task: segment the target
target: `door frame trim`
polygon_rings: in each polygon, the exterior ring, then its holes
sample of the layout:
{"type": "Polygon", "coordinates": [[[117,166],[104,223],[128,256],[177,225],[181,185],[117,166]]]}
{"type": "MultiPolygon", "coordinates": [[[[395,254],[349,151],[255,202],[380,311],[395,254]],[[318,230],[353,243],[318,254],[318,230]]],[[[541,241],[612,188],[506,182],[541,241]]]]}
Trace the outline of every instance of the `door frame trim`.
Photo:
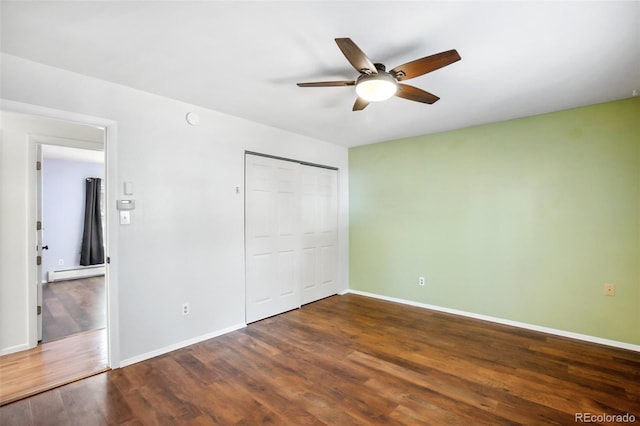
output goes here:
{"type": "MultiPolygon", "coordinates": [[[[106,172],[106,162],[105,141],[99,144],[91,141],[53,136],[44,134],[28,133],[29,149],[35,152],[37,161],[42,161],[42,146],[61,146],[76,149],[99,151],[103,152],[103,167],[106,172]]],[[[36,220],[42,220],[43,186],[44,184],[41,170],[36,169],[34,182],[36,198],[34,198],[35,205],[33,211],[36,220]]],[[[43,276],[42,265],[36,266],[34,279],[38,286],[38,290],[36,294],[37,301],[36,305],[41,305],[42,301],[40,291],[43,284],[43,276]]],[[[34,344],[30,333],[29,346],[35,347],[42,337],[40,328],[43,317],[36,314],[36,344],[34,344]]],[[[41,247],[42,243],[38,235],[39,231],[29,227],[29,235],[35,231],[34,236],[34,240],[39,242],[37,249],[36,255],[42,255],[41,247]]],[[[109,216],[106,208],[105,210],[106,234],[108,231],[108,224],[109,216]]],[[[108,278],[105,272],[105,289],[109,288],[108,278]]],[[[31,310],[36,308],[30,302],[29,309],[31,318],[31,310]]],[[[105,178],[105,190],[109,182],[105,178]]],[[[103,135],[106,135],[106,130],[102,128],[103,135]]],[[[106,237],[104,242],[106,250],[107,241],[106,237]]],[[[28,292],[28,299],[31,300],[31,296],[28,292]]],[[[109,324],[107,319],[107,333],[109,324]]],[[[31,332],[31,325],[28,324],[29,329],[31,332]]],[[[27,238],[31,241],[31,237],[27,238]]]]}
{"type": "MultiPolygon", "coordinates": [[[[116,206],[118,174],[117,149],[118,144],[117,131],[117,122],[113,120],[44,107],[36,105],[2,99],[0,99],[0,109],[4,111],[98,127],[103,128],[105,133],[104,142],[105,174],[106,182],[105,191],[107,208],[105,210],[107,226],[105,242],[106,256],[110,259],[110,263],[106,264],[107,329],[108,333],[108,366],[112,368],[118,368],[120,364],[118,288],[118,226],[116,214],[110,214],[110,206],[116,206]]],[[[27,276],[29,281],[28,292],[29,309],[28,328],[29,343],[32,348],[37,344],[37,323],[35,313],[36,306],[35,289],[32,289],[36,271],[35,258],[31,253],[27,256],[27,276]]],[[[29,193],[33,195],[29,210],[31,215],[35,215],[35,185],[34,178],[36,173],[29,173],[28,188],[29,193]]],[[[31,142],[33,134],[29,136],[29,147],[28,164],[35,164],[35,144],[31,142]]],[[[30,227],[28,238],[35,237],[35,227],[30,227]]]]}

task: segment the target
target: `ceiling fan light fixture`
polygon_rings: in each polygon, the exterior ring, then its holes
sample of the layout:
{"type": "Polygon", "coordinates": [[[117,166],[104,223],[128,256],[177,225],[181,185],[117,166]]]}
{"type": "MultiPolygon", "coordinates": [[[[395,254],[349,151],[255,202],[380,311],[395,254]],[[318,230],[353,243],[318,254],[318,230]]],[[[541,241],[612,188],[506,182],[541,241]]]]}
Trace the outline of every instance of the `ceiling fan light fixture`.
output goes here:
{"type": "Polygon", "coordinates": [[[398,66],[387,72],[384,63],[373,63],[359,47],[349,38],[336,38],[335,41],[345,57],[356,71],[360,73],[359,77],[354,81],[333,81],[302,83],[296,83],[300,87],[321,87],[354,86],[358,96],[351,111],[361,111],[371,102],[385,101],[394,95],[407,100],[428,104],[432,104],[439,100],[438,96],[413,86],[404,83],[404,81],[421,76],[449,65],[461,59],[457,51],[453,49],[414,60],[398,66]]]}
{"type": "Polygon", "coordinates": [[[389,73],[383,72],[379,72],[378,74],[368,75],[361,75],[356,84],[356,92],[359,97],[369,102],[376,102],[388,99],[395,95],[398,89],[398,85],[395,79],[389,73]]]}

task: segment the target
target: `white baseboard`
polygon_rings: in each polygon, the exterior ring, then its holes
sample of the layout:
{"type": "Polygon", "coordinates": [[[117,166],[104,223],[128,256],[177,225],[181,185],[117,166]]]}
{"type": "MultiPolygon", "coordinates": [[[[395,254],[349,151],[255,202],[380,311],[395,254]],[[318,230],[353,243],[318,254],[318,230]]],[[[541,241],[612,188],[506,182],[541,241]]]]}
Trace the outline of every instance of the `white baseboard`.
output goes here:
{"type": "Polygon", "coordinates": [[[3,349],[0,350],[0,356],[7,355],[18,352],[30,349],[29,345],[27,344],[20,344],[22,345],[17,345],[3,349]]]}
{"type": "Polygon", "coordinates": [[[48,282],[51,282],[67,280],[78,279],[105,275],[105,265],[101,266],[90,267],[71,269],[69,270],[51,271],[48,272],[48,282]]]}
{"type": "Polygon", "coordinates": [[[515,327],[574,339],[608,346],[640,352],[640,345],[636,345],[577,333],[510,320],[448,308],[418,302],[350,289],[345,290],[339,295],[349,294],[349,293],[403,304],[432,310],[457,315],[515,327]]]}
{"type": "Polygon", "coordinates": [[[186,340],[149,352],[122,360],[120,363],[120,368],[153,358],[200,342],[226,334],[246,327],[246,323],[242,323],[227,328],[186,340]]]}

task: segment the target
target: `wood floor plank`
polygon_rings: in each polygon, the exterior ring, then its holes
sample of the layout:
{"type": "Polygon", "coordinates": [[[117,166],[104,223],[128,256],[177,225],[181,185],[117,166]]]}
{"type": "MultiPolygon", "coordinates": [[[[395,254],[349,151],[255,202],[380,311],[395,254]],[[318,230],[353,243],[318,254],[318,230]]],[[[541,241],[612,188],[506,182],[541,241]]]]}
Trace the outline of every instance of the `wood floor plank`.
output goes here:
{"type": "Polygon", "coordinates": [[[95,331],[79,334],[66,338],[43,344],[31,350],[24,351],[0,357],[0,376],[2,380],[0,386],[0,406],[13,401],[87,377],[107,370],[107,338],[105,329],[95,331]]]}
{"type": "MultiPolygon", "coordinates": [[[[316,393],[335,404],[340,404],[346,407],[346,413],[364,423],[379,422],[395,408],[396,404],[374,394],[368,395],[365,402],[359,395],[363,381],[352,375],[346,375],[340,374],[340,369],[336,369],[336,362],[331,353],[323,355],[318,353],[312,354],[291,347],[285,356],[280,355],[276,361],[276,366],[284,369],[288,367],[291,359],[295,359],[296,364],[300,366],[298,373],[303,378],[305,382],[311,384],[326,381],[335,383],[339,382],[343,385],[339,389],[325,389],[321,387],[315,389],[316,393]]],[[[244,357],[250,357],[250,353],[244,352],[244,357]]],[[[254,353],[253,357],[260,357],[259,353],[254,353]]]]}
{"type": "Polygon", "coordinates": [[[284,314],[253,323],[246,328],[133,365],[90,378],[0,408],[0,419],[10,419],[13,424],[36,424],[43,418],[55,419],[57,424],[102,424],[125,425],[186,424],[370,425],[463,424],[493,425],[528,424],[572,424],[578,412],[634,415],[640,421],[640,353],[617,349],[354,295],[331,297],[284,314]]]}
{"type": "MultiPolygon", "coordinates": [[[[335,413],[327,413],[325,409],[317,410],[317,406],[326,407],[335,405],[337,396],[329,390],[314,386],[315,382],[308,376],[306,365],[303,373],[299,370],[290,368],[288,361],[289,352],[278,354],[277,358],[266,359],[258,353],[251,351],[241,345],[233,345],[237,353],[233,363],[239,367],[238,377],[244,377],[243,381],[246,389],[263,389],[267,386],[272,389],[270,394],[275,393],[276,397],[285,399],[311,413],[318,418],[320,422],[328,424],[336,424],[333,422],[349,422],[346,424],[358,424],[357,417],[348,412],[341,412],[336,418],[335,413]],[[273,387],[274,377],[277,382],[276,390],[273,387]]],[[[263,402],[267,395],[262,392],[259,396],[263,402]]],[[[275,405],[274,401],[266,401],[265,405],[275,405]]],[[[246,342],[246,339],[238,339],[242,342],[246,342]]],[[[305,413],[300,415],[305,418],[305,413]]]]}
{"type": "Polygon", "coordinates": [[[44,284],[42,289],[43,297],[43,318],[42,341],[46,343],[75,334],[106,327],[106,303],[105,280],[104,276],[48,283],[44,284]]]}
{"type": "Polygon", "coordinates": [[[30,426],[34,424],[32,416],[31,401],[27,399],[24,399],[3,407],[0,407],[0,425],[30,426]]]}
{"type": "Polygon", "coordinates": [[[70,420],[59,391],[55,389],[54,391],[41,393],[30,399],[30,402],[33,416],[34,424],[68,424],[70,420]]]}

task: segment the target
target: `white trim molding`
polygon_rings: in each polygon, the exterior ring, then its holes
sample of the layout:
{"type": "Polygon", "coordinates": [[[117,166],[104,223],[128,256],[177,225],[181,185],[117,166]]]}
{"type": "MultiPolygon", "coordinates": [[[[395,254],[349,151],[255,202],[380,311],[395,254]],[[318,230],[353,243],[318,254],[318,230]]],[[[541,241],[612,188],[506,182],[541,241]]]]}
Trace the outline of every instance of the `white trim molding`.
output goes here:
{"type": "Polygon", "coordinates": [[[495,323],[539,332],[567,338],[619,348],[633,351],[640,352],[640,345],[636,345],[624,342],[616,341],[593,336],[587,335],[536,325],[515,321],[479,314],[428,304],[366,292],[350,289],[345,290],[339,295],[354,294],[412,306],[451,314],[495,323]]]}
{"type": "Polygon", "coordinates": [[[24,351],[30,349],[29,345],[27,344],[20,344],[22,345],[18,345],[6,348],[4,350],[0,350],[0,356],[8,355],[14,353],[24,351]]]}
{"type": "Polygon", "coordinates": [[[246,327],[246,323],[241,323],[219,330],[189,339],[152,351],[146,353],[122,360],[119,367],[121,368],[159,356],[185,347],[229,333],[246,327]]]}

